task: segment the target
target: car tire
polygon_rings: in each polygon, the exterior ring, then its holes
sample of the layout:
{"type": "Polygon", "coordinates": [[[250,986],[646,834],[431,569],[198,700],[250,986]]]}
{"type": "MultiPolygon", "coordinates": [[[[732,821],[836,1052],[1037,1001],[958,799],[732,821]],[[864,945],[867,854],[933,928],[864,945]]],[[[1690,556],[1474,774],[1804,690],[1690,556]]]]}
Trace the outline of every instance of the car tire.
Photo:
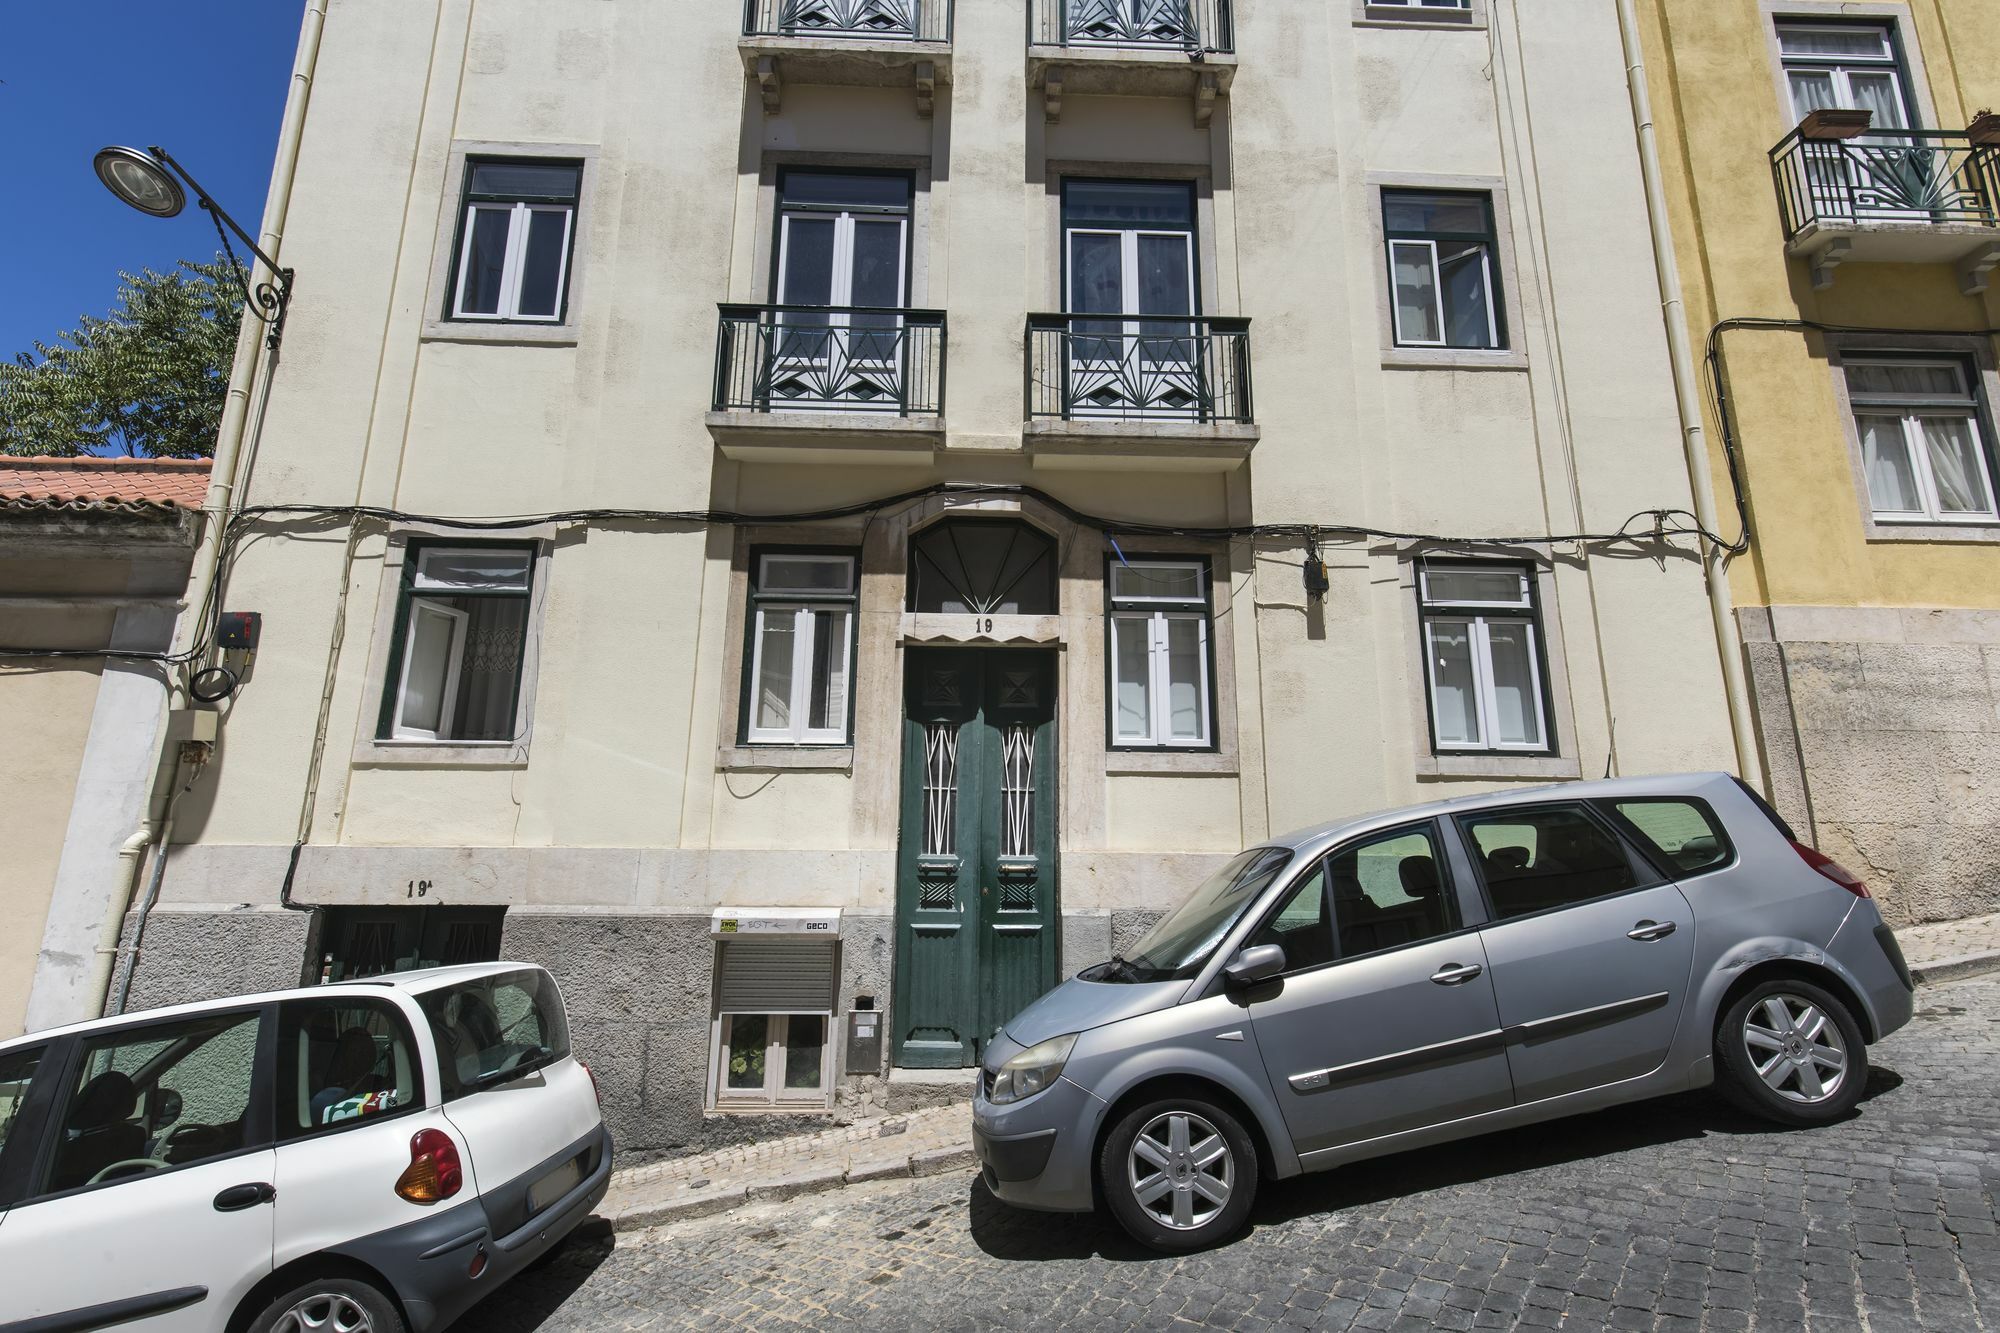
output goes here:
{"type": "Polygon", "coordinates": [[[1860,1100],[1869,1070],[1864,1035],[1847,1005],[1822,987],[1786,977],[1756,985],[1737,998],[1718,1024],[1715,1046],[1719,1090],[1733,1104],[1750,1113],[1784,1124],[1803,1127],[1827,1124],[1847,1114],[1860,1100]]]}
{"type": "Polygon", "coordinates": [[[345,1276],[326,1276],[305,1282],[274,1298],[249,1326],[249,1333],[385,1333],[408,1333],[406,1324],[395,1302],[370,1282],[345,1276]]]}
{"type": "Polygon", "coordinates": [[[1102,1196],[1114,1218],[1136,1240],[1153,1249],[1174,1254],[1199,1249],[1229,1237],[1242,1227],[1253,1203],[1260,1175],[1256,1147],[1235,1114],[1207,1098],[1189,1096],[1160,1099],[1134,1107],[1117,1122],[1103,1142],[1098,1165],[1102,1196]]]}

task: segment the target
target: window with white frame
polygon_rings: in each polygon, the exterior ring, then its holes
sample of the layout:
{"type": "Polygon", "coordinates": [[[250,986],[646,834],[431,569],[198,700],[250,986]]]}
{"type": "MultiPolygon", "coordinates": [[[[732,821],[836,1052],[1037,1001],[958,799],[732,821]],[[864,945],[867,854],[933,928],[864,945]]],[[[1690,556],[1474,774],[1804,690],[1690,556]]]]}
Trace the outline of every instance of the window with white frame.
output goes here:
{"type": "Polygon", "coordinates": [[[1214,744],[1211,711],[1211,607],[1208,564],[1204,559],[1134,559],[1113,561],[1108,570],[1108,615],[1111,745],[1118,749],[1157,748],[1209,748],[1214,744]]]}
{"type": "Polygon", "coordinates": [[[831,1035],[837,974],[837,945],[830,940],[775,936],[764,938],[736,938],[720,941],[717,962],[714,1067],[709,1097],[717,1109],[807,1109],[827,1106],[833,1081],[831,1035]]]}
{"type": "Polygon", "coordinates": [[[559,322],[564,318],[582,168],[580,163],[506,159],[470,159],[468,165],[448,318],[453,320],[559,322]]]}
{"type": "Polygon", "coordinates": [[[1849,356],[1844,361],[1847,386],[1861,448],[1871,509],[1877,521],[1963,523],[1996,521],[1991,453],[1982,431],[1978,398],[1967,363],[1953,359],[1869,358],[1849,356]]]}
{"type": "Polygon", "coordinates": [[[1464,11],[1470,8],[1471,0],[1366,0],[1370,8],[1390,8],[1420,10],[1439,10],[1464,11]]]}
{"type": "Polygon", "coordinates": [[[535,562],[533,546],[413,544],[405,557],[395,635],[377,738],[386,740],[442,742],[505,742],[515,738],[535,562]]]}
{"type": "Polygon", "coordinates": [[[854,554],[789,550],[753,553],[750,596],[747,692],[743,737],[750,744],[844,745],[848,742],[857,584],[854,554]]]}
{"type": "Polygon", "coordinates": [[[1490,195],[1479,192],[1383,189],[1382,201],[1395,345],[1499,351],[1507,346],[1496,260],[1495,229],[1490,195]]]}
{"type": "Polygon", "coordinates": [[[1548,719],[1535,571],[1530,566],[1509,564],[1422,564],[1417,572],[1420,619],[1435,752],[1485,752],[1550,753],[1554,750],[1548,719]]]}

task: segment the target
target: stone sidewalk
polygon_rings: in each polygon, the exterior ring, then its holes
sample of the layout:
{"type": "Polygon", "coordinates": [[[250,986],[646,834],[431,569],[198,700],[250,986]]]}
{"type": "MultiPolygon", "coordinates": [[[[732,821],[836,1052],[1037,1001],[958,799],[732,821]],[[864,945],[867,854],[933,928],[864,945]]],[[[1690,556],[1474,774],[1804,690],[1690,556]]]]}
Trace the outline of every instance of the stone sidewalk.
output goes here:
{"type": "MultiPolygon", "coordinates": [[[[729,1210],[752,1202],[780,1200],[866,1181],[937,1174],[973,1165],[968,1101],[833,1125],[816,1133],[744,1144],[696,1156],[673,1159],[616,1172],[599,1212],[616,1230],[632,1230],[729,1210]]],[[[2000,968],[2000,913],[1957,921],[1902,928],[1896,933],[1914,975],[1924,985],[2000,968]]]]}
{"type": "Polygon", "coordinates": [[[1914,976],[1920,984],[1932,984],[1985,971],[2000,970],[2000,912],[1961,920],[1898,928],[1896,937],[1914,976]]]}

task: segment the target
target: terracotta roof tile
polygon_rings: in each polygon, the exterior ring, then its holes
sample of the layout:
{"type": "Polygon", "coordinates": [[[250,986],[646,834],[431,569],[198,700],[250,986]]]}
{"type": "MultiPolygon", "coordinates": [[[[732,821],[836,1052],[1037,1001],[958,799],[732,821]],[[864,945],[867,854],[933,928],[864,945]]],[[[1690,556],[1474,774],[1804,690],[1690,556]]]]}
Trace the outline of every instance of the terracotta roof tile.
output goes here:
{"type": "Polygon", "coordinates": [[[0,457],[0,507],[12,509],[89,509],[120,508],[134,510],[172,508],[199,509],[207,492],[211,463],[208,459],[163,459],[124,457],[0,457]]]}

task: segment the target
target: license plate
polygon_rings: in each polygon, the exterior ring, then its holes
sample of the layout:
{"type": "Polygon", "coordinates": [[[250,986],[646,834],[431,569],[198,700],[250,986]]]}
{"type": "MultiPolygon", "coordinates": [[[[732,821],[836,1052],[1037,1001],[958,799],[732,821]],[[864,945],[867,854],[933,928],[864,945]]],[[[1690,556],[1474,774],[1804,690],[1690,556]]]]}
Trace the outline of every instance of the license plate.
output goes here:
{"type": "Polygon", "coordinates": [[[582,1180],[582,1163],[580,1157],[566,1162],[532,1185],[529,1192],[529,1210],[531,1214],[538,1213],[559,1200],[582,1180]]]}

